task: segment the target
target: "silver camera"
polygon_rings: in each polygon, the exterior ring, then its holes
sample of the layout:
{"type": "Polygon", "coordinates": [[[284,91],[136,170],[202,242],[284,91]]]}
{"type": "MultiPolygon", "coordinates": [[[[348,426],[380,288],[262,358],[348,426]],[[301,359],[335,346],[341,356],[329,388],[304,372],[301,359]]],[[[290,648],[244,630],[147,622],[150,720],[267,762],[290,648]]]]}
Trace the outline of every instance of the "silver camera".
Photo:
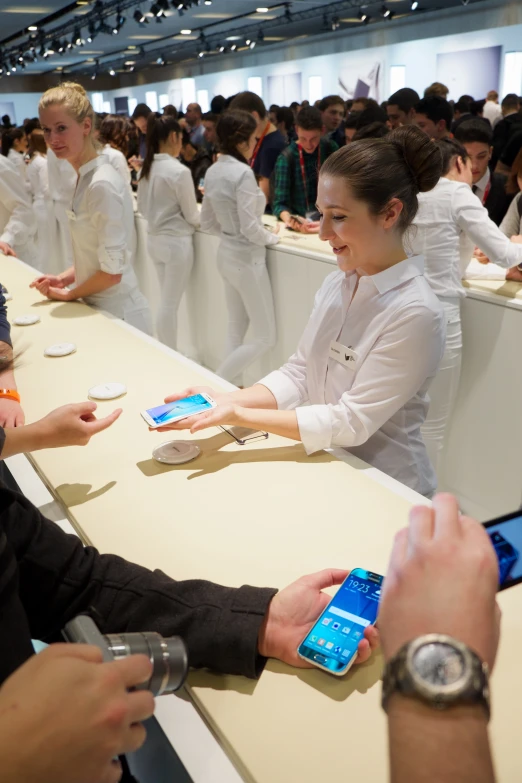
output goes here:
{"type": "Polygon", "coordinates": [[[87,615],[80,615],[67,624],[61,633],[67,642],[95,645],[102,651],[104,661],[109,662],[135,654],[145,654],[152,663],[153,671],[149,680],[137,686],[136,690],[150,690],[154,696],[176,691],[184,684],[188,671],[188,653],[184,641],[179,637],[165,638],[154,632],[144,632],[102,635],[92,618],[87,615]]]}

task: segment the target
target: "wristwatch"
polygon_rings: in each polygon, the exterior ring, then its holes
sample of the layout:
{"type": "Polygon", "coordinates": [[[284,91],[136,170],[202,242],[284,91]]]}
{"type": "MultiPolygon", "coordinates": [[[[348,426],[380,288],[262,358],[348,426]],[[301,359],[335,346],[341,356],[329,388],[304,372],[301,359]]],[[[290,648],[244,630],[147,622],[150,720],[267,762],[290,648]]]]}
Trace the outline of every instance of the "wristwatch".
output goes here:
{"type": "Polygon", "coordinates": [[[489,721],[490,713],[489,680],[489,668],[474,651],[461,642],[449,636],[440,634],[428,634],[420,637],[404,645],[387,664],[383,678],[382,705],[386,712],[389,699],[394,692],[399,692],[406,696],[419,699],[429,706],[441,710],[464,704],[483,704],[489,721]]]}
{"type": "Polygon", "coordinates": [[[0,388],[0,398],[4,398],[12,400],[19,402],[21,401],[20,394],[16,390],[10,389],[4,389],[0,388]]]}

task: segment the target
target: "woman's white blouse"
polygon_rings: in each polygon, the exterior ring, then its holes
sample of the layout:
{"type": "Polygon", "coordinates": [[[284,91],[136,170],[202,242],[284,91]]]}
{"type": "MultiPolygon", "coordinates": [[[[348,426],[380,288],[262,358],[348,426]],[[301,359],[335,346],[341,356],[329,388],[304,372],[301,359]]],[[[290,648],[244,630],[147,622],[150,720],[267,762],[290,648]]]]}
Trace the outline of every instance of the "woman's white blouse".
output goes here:
{"type": "Polygon", "coordinates": [[[445,326],[442,306],[424,277],[422,257],[412,257],[376,275],[360,277],[356,293],[357,273],[334,272],[328,276],[316,296],[314,309],[296,352],[282,368],[271,373],[259,382],[274,394],[279,409],[295,409],[301,438],[308,454],[330,447],[343,447],[373,466],[392,476],[422,494],[429,495],[435,489],[436,481],[420,432],[429,405],[428,388],[436,372],[444,350],[445,326]],[[355,359],[348,367],[329,357],[331,341],[340,343],[351,350],[355,359]]]}
{"type": "Polygon", "coordinates": [[[0,239],[16,249],[23,248],[36,232],[36,224],[30,200],[29,192],[19,174],[4,156],[0,156],[0,239]]]}
{"type": "Polygon", "coordinates": [[[485,253],[491,261],[505,267],[512,267],[522,262],[522,245],[512,244],[490,218],[486,209],[468,185],[442,177],[432,191],[419,194],[419,209],[407,238],[407,249],[415,255],[423,255],[425,259],[425,275],[437,296],[448,297],[462,297],[466,295],[461,280],[462,272],[461,251],[465,245],[460,240],[461,232],[485,253]]]}
{"type": "Polygon", "coordinates": [[[148,233],[154,235],[186,236],[193,234],[195,229],[199,227],[199,214],[191,171],[178,160],[167,154],[159,153],[154,156],[150,172],[147,178],[140,177],[138,188],[138,210],[148,222],[148,233]]]}
{"type": "Polygon", "coordinates": [[[121,151],[112,147],[107,143],[103,148],[103,154],[106,155],[110,163],[120,175],[125,183],[131,186],[131,172],[125,157],[121,151]]]}
{"type": "Polygon", "coordinates": [[[49,192],[48,169],[46,157],[37,152],[27,166],[27,175],[30,191],[34,202],[49,202],[50,196],[49,192]]]}
{"type": "Polygon", "coordinates": [[[266,205],[266,198],[258,186],[252,169],[246,164],[229,155],[221,155],[216,162],[208,170],[205,176],[205,192],[201,213],[201,231],[220,235],[222,240],[247,247],[251,244],[262,246],[275,245],[279,240],[278,236],[267,230],[262,223],[262,219],[266,205]]]}
{"type": "Polygon", "coordinates": [[[101,307],[105,307],[115,313],[114,305],[122,304],[133,291],[139,291],[132,265],[136,245],[133,209],[129,188],[104,155],[100,155],[80,168],[78,181],[72,204],[72,209],[68,214],[73,250],[76,284],[80,285],[100,270],[112,275],[123,275],[119,284],[87,298],[88,303],[101,307]]]}
{"type": "Polygon", "coordinates": [[[27,188],[27,183],[26,164],[23,155],[11,148],[8,153],[7,158],[21,177],[27,188]]]}

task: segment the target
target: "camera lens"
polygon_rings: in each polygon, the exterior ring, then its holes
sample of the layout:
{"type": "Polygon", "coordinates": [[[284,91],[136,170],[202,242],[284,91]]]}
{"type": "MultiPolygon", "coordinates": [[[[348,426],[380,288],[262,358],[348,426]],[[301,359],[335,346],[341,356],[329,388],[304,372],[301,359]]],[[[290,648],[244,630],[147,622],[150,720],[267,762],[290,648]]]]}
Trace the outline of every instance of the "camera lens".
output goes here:
{"type": "Polygon", "coordinates": [[[152,675],[148,681],[139,685],[136,689],[149,690],[156,696],[178,690],[183,684],[186,678],[188,670],[188,653],[183,640],[179,637],[164,638],[160,634],[151,632],[106,635],[106,640],[114,659],[123,658],[133,654],[143,654],[147,656],[153,665],[152,675]]]}

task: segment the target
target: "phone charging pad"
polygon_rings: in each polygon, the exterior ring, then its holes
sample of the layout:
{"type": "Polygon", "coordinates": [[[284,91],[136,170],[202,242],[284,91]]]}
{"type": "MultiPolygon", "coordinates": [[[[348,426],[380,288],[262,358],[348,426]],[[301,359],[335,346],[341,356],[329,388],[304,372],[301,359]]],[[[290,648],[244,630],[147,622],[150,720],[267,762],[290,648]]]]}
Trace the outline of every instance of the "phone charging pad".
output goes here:
{"type": "Polygon", "coordinates": [[[76,345],[72,343],[61,343],[50,346],[44,350],[44,355],[50,357],[61,357],[66,356],[75,352],[76,350],[76,345]]]}
{"type": "Polygon", "coordinates": [[[88,392],[88,396],[94,399],[103,400],[112,400],[126,394],[127,388],[124,384],[113,382],[110,383],[100,384],[90,388],[88,392]]]}
{"type": "Polygon", "coordinates": [[[15,318],[13,322],[16,325],[24,326],[36,324],[40,321],[40,316],[36,315],[23,315],[15,318]]]}
{"type": "Polygon", "coordinates": [[[3,292],[3,293],[5,300],[5,301],[9,301],[13,298],[11,294],[7,292],[3,292]]]}
{"type": "Polygon", "coordinates": [[[184,441],[170,441],[159,445],[153,451],[152,455],[155,460],[161,463],[175,465],[189,462],[197,458],[201,452],[200,448],[195,443],[184,441]]]}

